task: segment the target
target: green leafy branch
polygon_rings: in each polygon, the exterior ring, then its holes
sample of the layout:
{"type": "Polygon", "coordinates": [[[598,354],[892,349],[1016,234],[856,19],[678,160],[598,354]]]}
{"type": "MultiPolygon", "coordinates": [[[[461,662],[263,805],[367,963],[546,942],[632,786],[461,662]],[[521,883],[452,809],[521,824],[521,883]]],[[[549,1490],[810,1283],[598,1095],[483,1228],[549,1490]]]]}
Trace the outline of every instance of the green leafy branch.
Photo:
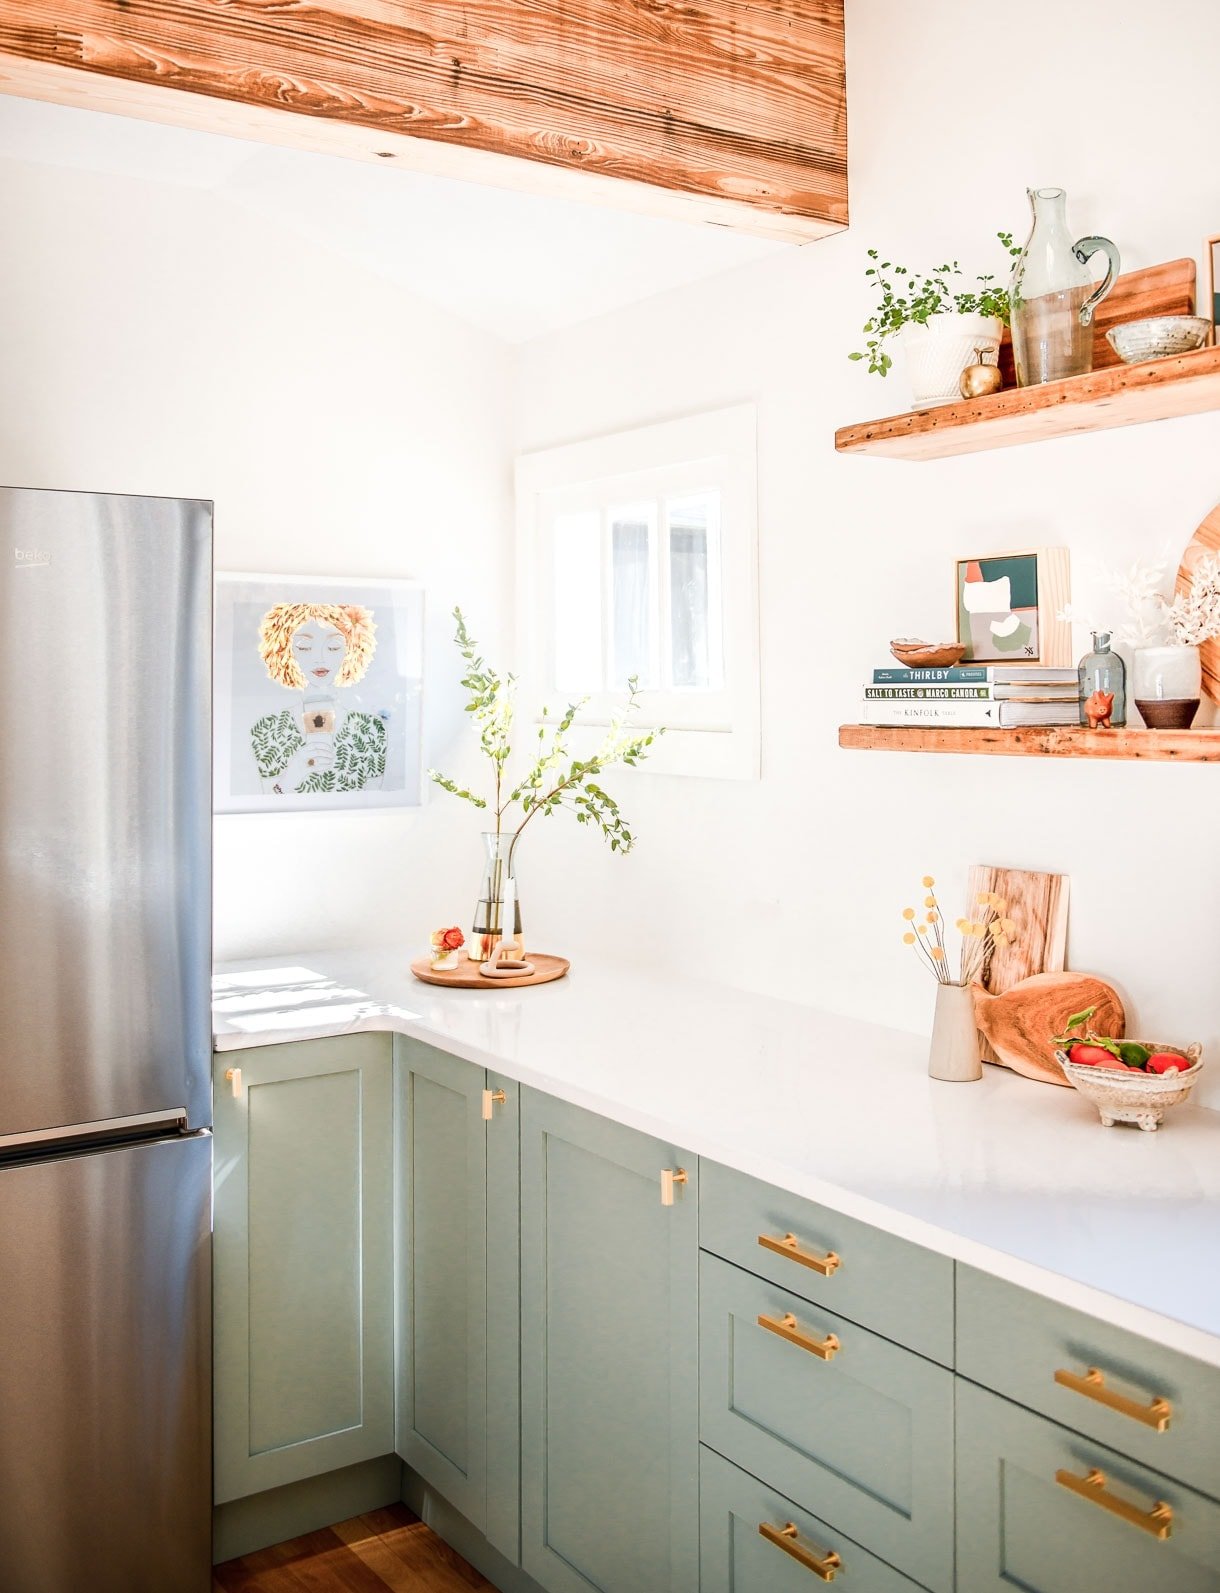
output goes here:
{"type": "MultiPolygon", "coordinates": [[[[924,277],[890,261],[880,262],[877,249],[868,249],[868,257],[873,263],[864,273],[881,292],[879,304],[862,329],[869,337],[863,350],[848,354],[853,362],[867,358],[870,373],[886,376],[893,362],[883,343],[909,324],[925,324],[933,315],[945,313],[976,314],[1009,323],[1011,306],[1008,288],[996,286],[994,273],[976,276],[977,287],[961,287],[957,279],[965,280],[958,261],[945,262],[924,277]]],[[[1011,258],[1023,253],[1009,232],[1001,231],[996,235],[1011,258]]]]}
{"type": "MultiPolygon", "coordinates": [[[[634,732],[629,724],[639,707],[640,690],[637,677],[630,677],[627,704],[613,717],[603,740],[591,756],[581,759],[571,754],[567,740],[587,697],[569,704],[557,721],[543,708],[533,764],[504,795],[505,771],[510,758],[517,680],[513,674],[502,675],[485,663],[470,635],[460,608],[454,609],[455,641],[467,668],[462,683],[471,695],[466,707],[479,725],[481,750],[493,763],[495,790],[492,806],[498,835],[511,808],[518,807],[521,816],[512,837],[509,864],[525,829],[539,814],[549,818],[564,808],[573,813],[578,823],[595,825],[614,851],[629,852],[636,841],[615,800],[598,781],[603,771],[617,765],[638,766],[664,728],[634,732]]],[[[488,801],[432,768],[428,774],[435,784],[478,808],[488,809],[488,801]]]]}

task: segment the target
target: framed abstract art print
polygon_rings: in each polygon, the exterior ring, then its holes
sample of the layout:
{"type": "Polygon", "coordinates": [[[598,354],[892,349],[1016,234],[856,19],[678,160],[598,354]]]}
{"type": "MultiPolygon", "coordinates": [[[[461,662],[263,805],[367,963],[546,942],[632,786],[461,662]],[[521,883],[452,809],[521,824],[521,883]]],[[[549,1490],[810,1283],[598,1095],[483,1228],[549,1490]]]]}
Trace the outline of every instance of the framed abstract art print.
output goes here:
{"type": "Polygon", "coordinates": [[[215,811],[219,813],[401,808],[421,801],[421,724],[423,652],[423,590],[404,580],[220,574],[216,576],[215,645],[215,811]]]}
{"type": "Polygon", "coordinates": [[[1070,599],[1068,549],[1044,548],[959,559],[956,565],[957,640],[966,646],[965,660],[978,664],[1024,664],[1059,667],[1073,663],[1070,623],[1057,617],[1070,599]]]}

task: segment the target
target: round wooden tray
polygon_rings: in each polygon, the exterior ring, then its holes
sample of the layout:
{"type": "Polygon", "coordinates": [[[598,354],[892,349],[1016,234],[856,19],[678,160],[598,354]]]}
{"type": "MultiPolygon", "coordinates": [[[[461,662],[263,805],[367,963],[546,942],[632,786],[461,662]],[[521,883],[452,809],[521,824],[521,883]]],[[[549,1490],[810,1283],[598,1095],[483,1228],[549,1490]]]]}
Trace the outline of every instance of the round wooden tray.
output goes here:
{"type": "Polygon", "coordinates": [[[423,958],[412,962],[411,970],[415,977],[426,983],[462,989],[487,991],[548,983],[563,977],[571,966],[569,960],[562,957],[528,952],[526,960],[534,964],[535,972],[527,976],[488,978],[478,973],[479,965],[464,958],[454,970],[442,971],[432,969],[429,959],[423,958]]]}

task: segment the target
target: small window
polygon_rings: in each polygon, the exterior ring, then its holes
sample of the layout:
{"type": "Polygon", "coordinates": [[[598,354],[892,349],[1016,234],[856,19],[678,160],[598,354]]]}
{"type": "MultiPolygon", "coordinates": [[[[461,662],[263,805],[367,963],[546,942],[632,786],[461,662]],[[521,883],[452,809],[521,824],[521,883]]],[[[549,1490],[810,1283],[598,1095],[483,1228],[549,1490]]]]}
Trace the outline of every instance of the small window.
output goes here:
{"type": "Polygon", "coordinates": [[[641,690],[641,721],[669,727],[646,766],[654,771],[750,778],[758,775],[758,663],[754,409],[742,406],[524,456],[518,462],[519,620],[525,655],[523,674],[531,693],[550,706],[587,696],[586,721],[605,724],[633,677],[641,690]]]}

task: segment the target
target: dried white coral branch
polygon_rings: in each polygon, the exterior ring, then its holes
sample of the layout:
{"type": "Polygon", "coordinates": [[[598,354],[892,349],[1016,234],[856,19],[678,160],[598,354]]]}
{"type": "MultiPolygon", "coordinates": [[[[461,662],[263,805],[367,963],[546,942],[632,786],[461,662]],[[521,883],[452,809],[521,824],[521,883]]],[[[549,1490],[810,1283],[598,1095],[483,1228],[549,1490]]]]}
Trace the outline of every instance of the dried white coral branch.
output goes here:
{"type": "Polygon", "coordinates": [[[1200,557],[1191,572],[1189,588],[1164,605],[1164,618],[1175,641],[1180,645],[1199,645],[1220,634],[1220,553],[1200,557]]]}
{"type": "Polygon", "coordinates": [[[1170,559],[1164,552],[1157,559],[1137,560],[1124,571],[1115,570],[1096,560],[1093,571],[1096,584],[1119,600],[1120,608],[1114,619],[1101,620],[1078,605],[1067,604],[1058,617],[1095,631],[1110,630],[1116,642],[1133,648],[1156,645],[1196,645],[1220,634],[1220,555],[1206,555],[1196,562],[1189,591],[1171,599],[1164,594],[1169,581],[1170,559]]]}

